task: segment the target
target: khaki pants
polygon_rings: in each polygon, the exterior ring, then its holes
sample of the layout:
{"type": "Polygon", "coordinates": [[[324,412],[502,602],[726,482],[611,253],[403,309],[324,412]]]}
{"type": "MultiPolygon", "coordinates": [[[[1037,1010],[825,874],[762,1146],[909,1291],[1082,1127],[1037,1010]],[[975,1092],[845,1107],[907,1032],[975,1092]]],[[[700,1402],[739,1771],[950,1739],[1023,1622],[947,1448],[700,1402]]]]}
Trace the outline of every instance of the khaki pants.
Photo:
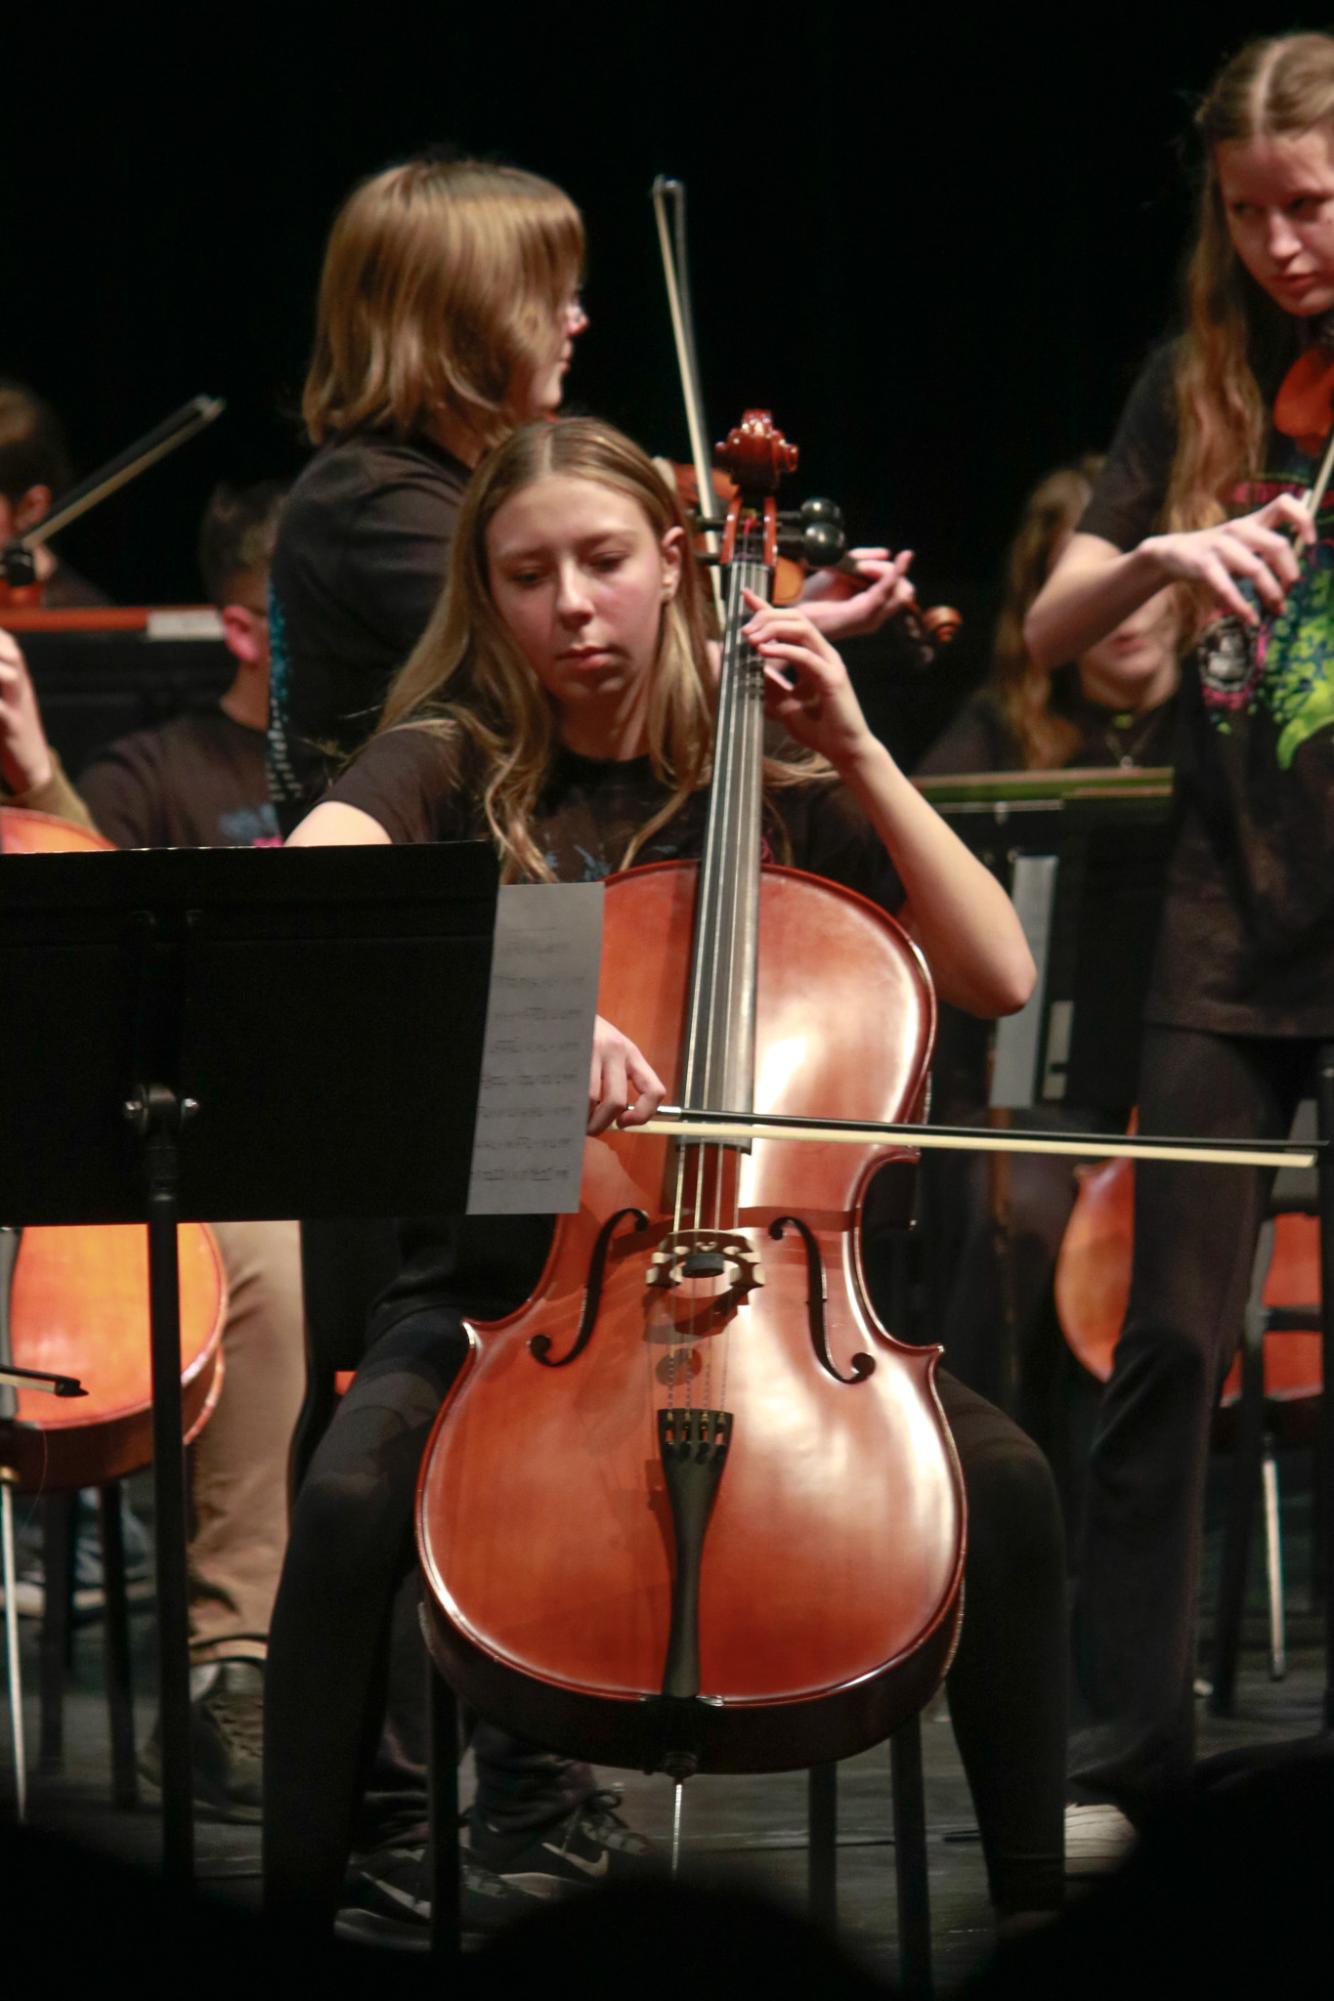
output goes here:
{"type": "Polygon", "coordinates": [[[192,1531],[188,1549],[191,1661],[196,1665],[225,1658],[265,1659],[271,1613],[287,1539],[288,1459],[292,1432],[304,1390],[305,1366],[298,1225],[290,1220],[215,1224],[231,1297],[222,1339],[224,1378],[217,1406],[190,1451],[192,1531]]]}

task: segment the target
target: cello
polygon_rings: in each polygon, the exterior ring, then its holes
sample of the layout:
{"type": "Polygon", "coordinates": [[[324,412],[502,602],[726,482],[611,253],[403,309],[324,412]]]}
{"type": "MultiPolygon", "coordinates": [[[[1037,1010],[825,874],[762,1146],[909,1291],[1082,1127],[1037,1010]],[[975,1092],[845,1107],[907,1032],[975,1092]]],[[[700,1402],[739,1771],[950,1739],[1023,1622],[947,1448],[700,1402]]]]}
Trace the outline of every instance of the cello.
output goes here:
{"type": "MultiPolygon", "coordinates": [[[[960,1470],[932,1381],[940,1350],[908,1348],[880,1326],[868,1298],[857,1237],[869,1182],[905,1146],[693,1141],[614,1129],[587,1143],[579,1213],[560,1219],[538,1291],[504,1321],[467,1324],[471,1351],[442,1408],[423,1461],[416,1512],[428,1645],[448,1681],[479,1712],[578,1757],[671,1773],[777,1770],[836,1760],[883,1739],[928,1699],[949,1664],[960,1617],[965,1515],[960,1470]]],[[[776,480],[797,458],[761,413],[749,413],[724,455],[738,487],[723,543],[729,596],[708,821],[700,863],[656,862],[607,880],[599,1012],[623,1029],[689,1106],[883,1122],[921,1117],[935,1026],[935,998],[923,960],[898,923],[855,894],[794,869],[761,864],[763,662],[742,638],[747,592],[763,595],[777,553],[776,480]]]]}
{"type": "MultiPolygon", "coordinates": [[[[1079,1191],[1062,1241],[1054,1277],[1055,1305],[1065,1341],[1084,1368],[1101,1383],[1108,1380],[1129,1301],[1133,1247],[1134,1164],[1121,1158],[1092,1169],[1078,1169],[1079,1191]]],[[[1316,1216],[1289,1210],[1275,1217],[1273,1258],[1263,1282],[1262,1303],[1268,1307],[1308,1305],[1320,1299],[1318,1224],[1316,1216]]],[[[1320,1332],[1298,1330],[1264,1341],[1264,1397],[1278,1403],[1300,1403],[1320,1395],[1322,1379],[1320,1332]]],[[[1239,1402],[1242,1386],[1241,1353],[1233,1359],[1220,1392],[1220,1408],[1227,1409],[1239,1402]]]]}

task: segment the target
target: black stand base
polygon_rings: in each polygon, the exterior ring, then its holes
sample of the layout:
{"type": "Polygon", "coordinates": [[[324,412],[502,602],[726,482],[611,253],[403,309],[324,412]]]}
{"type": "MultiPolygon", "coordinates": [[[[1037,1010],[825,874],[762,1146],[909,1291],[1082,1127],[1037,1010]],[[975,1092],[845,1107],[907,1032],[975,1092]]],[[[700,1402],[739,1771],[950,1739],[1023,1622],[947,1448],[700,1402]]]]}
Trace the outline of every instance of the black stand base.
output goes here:
{"type": "Polygon", "coordinates": [[[430,1876],[432,1905],[431,1956],[439,1967],[454,1967],[461,1953],[461,1862],[459,1832],[459,1709],[453,1692],[428,1657],[429,1751],[430,1876]]]}

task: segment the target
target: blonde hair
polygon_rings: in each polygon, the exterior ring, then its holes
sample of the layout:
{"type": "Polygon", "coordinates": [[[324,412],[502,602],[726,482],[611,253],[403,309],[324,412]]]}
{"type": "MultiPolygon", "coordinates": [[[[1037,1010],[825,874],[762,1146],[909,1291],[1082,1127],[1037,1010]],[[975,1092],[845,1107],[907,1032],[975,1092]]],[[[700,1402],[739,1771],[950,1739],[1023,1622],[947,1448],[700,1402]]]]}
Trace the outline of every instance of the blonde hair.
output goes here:
{"type": "Polygon", "coordinates": [[[1061,769],[1083,736],[1078,724],[1051,709],[1052,676],[1036,663],[1024,640],[1024,619],[1049,576],[1063,540],[1073,533],[1092,495],[1094,483],[1104,461],[1096,455],[1088,455],[1047,475],[1028,497],[1007,556],[1004,589],[993,649],[992,685],[1003,719],[1018,744],[1022,769],[1061,769]]]}
{"type": "MultiPolygon", "coordinates": [[[[486,541],[488,527],[507,500],[548,475],[584,479],[633,499],[657,541],[675,528],[689,544],[680,503],[648,457],[622,433],[593,418],[525,424],[484,460],[469,485],[453,541],[447,584],[426,630],[390,689],[377,733],[396,727],[427,728],[447,747],[452,780],[466,790],[476,789],[507,878],[553,881],[553,871],[534,840],[532,817],[558,745],[553,708],[496,609],[490,590],[486,541]]],[[[687,548],[678,587],[665,605],[646,719],[647,750],[655,778],[668,789],[668,798],[631,839],[618,866],[628,866],[647,840],[707,783],[711,766],[714,701],[708,662],[706,607],[699,572],[687,548]]],[[[799,756],[764,761],[770,785],[794,784],[829,771],[823,760],[799,756]]]]}
{"type": "Polygon", "coordinates": [[[320,285],[314,350],[301,406],[311,440],[364,427],[391,427],[404,436],[442,410],[464,425],[483,449],[497,442],[529,412],[520,406],[524,390],[550,351],[553,323],[579,286],[585,250],[582,220],[570,199],[550,182],[518,169],[469,160],[445,161],[423,157],[383,171],[360,184],[342,206],[329,236],[320,285]]]}
{"type": "Polygon", "coordinates": [[[1259,472],[1270,419],[1260,381],[1268,381],[1295,350],[1293,321],[1246,272],[1230,240],[1217,172],[1216,149],[1221,143],[1273,136],[1297,137],[1322,124],[1334,129],[1334,37],[1306,32],[1258,41],[1241,49],[1218,74],[1195,115],[1204,154],[1198,235],[1186,272],[1186,331],[1178,349],[1174,375],[1179,438],[1165,508],[1165,526],[1175,530],[1203,527],[1225,518],[1231,489],[1259,472]]]}

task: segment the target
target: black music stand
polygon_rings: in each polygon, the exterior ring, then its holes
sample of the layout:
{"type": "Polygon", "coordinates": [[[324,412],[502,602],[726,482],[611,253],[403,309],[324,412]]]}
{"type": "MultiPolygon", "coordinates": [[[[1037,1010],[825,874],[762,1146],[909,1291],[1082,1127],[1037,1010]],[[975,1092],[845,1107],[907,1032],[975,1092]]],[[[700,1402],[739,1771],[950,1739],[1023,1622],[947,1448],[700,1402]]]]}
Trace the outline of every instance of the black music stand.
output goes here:
{"type": "Polygon", "coordinates": [[[0,1218],[18,1225],[148,1221],[165,1878],[183,1884],[193,1873],[177,1221],[416,1214],[466,1208],[490,974],[499,865],[487,843],[411,848],[156,851],[6,857],[0,877],[0,1048],[7,1118],[0,1150],[0,1218]]]}

